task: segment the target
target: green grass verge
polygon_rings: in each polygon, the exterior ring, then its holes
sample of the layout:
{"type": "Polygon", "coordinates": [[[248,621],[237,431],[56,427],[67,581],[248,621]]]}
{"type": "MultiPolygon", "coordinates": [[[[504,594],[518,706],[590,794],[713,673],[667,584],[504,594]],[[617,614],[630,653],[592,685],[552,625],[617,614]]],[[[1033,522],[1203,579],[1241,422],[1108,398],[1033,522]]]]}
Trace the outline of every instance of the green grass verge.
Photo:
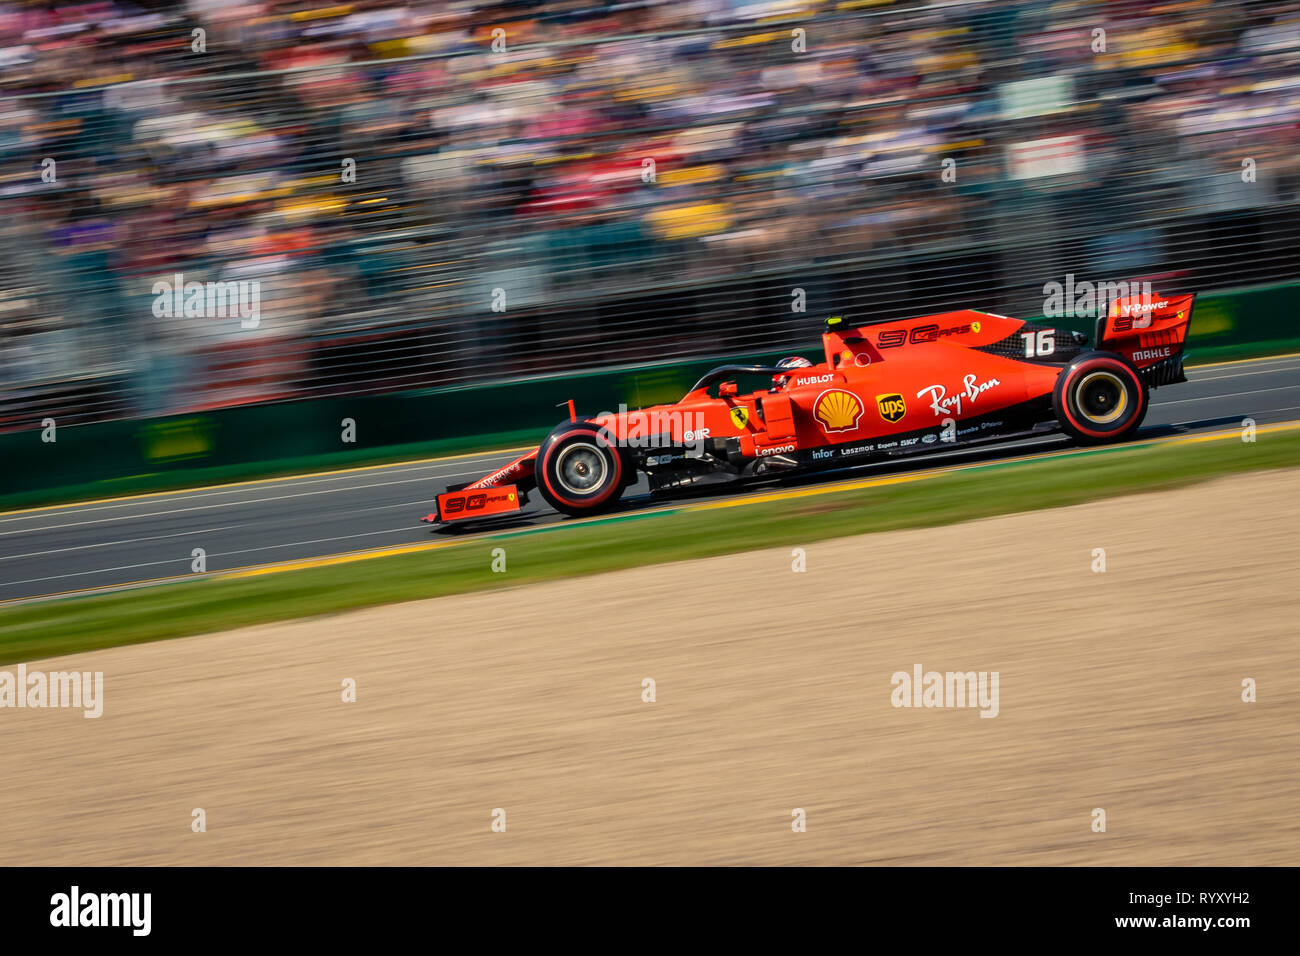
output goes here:
{"type": "Polygon", "coordinates": [[[818,540],[866,532],[945,524],[1006,513],[1062,506],[1104,497],[1169,488],[1246,470],[1300,466],[1300,433],[1263,434],[1253,445],[1228,439],[1185,445],[1145,445],[1085,450],[1065,456],[1029,462],[995,462],[916,482],[711,510],[684,509],[661,515],[631,513],[601,522],[503,533],[440,550],[248,578],[195,580],[124,592],[15,606],[0,610],[0,662],[10,662],[341,611],[347,609],[596,573],[608,570],[780,545],[805,545],[818,540]],[[491,550],[506,547],[508,573],[491,572],[491,550]]]}

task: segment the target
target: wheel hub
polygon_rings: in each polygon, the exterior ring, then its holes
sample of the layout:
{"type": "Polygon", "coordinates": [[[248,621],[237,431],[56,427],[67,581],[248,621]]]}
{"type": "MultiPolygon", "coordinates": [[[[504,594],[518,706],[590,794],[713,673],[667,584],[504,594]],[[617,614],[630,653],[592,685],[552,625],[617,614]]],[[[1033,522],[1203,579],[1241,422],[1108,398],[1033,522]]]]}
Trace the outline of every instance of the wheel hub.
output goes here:
{"type": "Polygon", "coordinates": [[[586,494],[598,489],[605,480],[606,470],[606,461],[604,456],[596,446],[586,443],[576,443],[562,450],[556,466],[557,477],[565,490],[572,494],[586,494]]]}
{"type": "Polygon", "coordinates": [[[1128,396],[1124,383],[1114,373],[1107,371],[1095,371],[1086,376],[1080,383],[1077,391],[1079,411],[1089,422],[1099,425],[1109,424],[1117,420],[1127,408],[1128,396]]]}

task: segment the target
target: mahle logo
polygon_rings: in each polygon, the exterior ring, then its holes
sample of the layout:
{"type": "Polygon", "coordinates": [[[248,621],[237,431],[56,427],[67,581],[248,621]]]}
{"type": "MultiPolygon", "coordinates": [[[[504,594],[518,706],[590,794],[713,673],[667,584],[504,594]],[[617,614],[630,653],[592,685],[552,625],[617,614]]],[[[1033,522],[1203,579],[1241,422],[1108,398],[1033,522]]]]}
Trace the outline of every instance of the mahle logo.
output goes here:
{"type": "Polygon", "coordinates": [[[815,404],[815,416],[827,433],[847,431],[855,429],[864,408],[857,396],[850,392],[840,389],[832,389],[822,393],[815,404]]]}
{"type": "Polygon", "coordinates": [[[903,396],[898,393],[876,395],[878,410],[883,420],[890,423],[897,423],[906,415],[906,405],[903,396]]]}

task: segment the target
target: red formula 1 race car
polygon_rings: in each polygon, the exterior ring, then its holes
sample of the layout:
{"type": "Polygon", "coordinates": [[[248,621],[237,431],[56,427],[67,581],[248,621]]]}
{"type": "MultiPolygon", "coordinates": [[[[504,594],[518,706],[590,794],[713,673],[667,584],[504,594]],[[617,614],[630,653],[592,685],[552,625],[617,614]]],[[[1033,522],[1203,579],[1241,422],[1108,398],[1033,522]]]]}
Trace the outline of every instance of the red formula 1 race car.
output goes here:
{"type": "Polygon", "coordinates": [[[725,365],[708,373],[677,403],[573,419],[556,427],[538,448],[479,480],[438,494],[435,512],[422,520],[450,524],[517,513],[535,488],[554,509],[570,515],[594,514],[611,508],[643,472],[653,496],[707,481],[742,480],[848,466],[996,439],[1061,430],[1080,443],[1117,442],[1134,434],[1146,414],[1150,388],[1186,381],[1181,362],[1195,295],[1168,297],[1146,295],[1119,298],[1098,321],[1092,350],[1086,335],[970,309],[910,319],[855,324],[837,316],[825,321],[823,362],[794,357],[770,366],[725,365]],[[772,378],[758,391],[741,392],[736,379],[756,375],[772,378]]]}

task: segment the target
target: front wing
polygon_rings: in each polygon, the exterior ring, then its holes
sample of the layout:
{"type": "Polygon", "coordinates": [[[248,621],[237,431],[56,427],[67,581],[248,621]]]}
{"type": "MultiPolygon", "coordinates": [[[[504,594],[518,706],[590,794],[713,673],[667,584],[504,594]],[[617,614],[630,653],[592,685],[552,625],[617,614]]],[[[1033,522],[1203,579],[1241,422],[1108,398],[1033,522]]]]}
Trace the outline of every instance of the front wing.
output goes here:
{"type": "Polygon", "coordinates": [[[435,511],[420,520],[426,522],[448,522],[497,516],[518,512],[522,506],[522,495],[515,484],[485,488],[468,488],[439,494],[435,501],[435,511]]]}

